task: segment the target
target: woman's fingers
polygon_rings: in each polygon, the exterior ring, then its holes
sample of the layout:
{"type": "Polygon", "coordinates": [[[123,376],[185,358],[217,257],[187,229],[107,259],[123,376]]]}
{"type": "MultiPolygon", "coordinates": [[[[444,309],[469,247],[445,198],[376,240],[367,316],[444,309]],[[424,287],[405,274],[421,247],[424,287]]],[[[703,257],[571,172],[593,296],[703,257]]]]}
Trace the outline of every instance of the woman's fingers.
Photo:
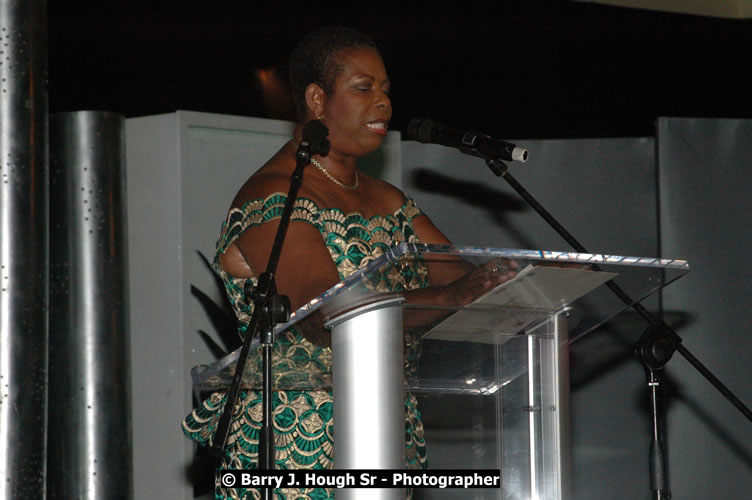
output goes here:
{"type": "Polygon", "coordinates": [[[513,278],[516,274],[519,266],[516,262],[505,259],[493,259],[477,267],[462,278],[461,278],[454,283],[454,289],[456,304],[461,306],[470,303],[488,291],[501,284],[513,278]]]}
{"type": "Polygon", "coordinates": [[[519,267],[517,262],[507,259],[493,259],[481,266],[485,269],[486,277],[495,285],[497,285],[506,281],[507,281],[515,276],[519,267]]]}

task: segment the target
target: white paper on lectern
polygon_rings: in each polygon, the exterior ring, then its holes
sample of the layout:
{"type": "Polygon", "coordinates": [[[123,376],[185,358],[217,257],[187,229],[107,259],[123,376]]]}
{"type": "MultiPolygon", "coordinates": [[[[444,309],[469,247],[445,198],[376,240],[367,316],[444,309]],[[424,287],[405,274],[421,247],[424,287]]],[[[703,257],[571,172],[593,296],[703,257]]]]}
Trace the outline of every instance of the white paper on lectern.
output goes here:
{"type": "Polygon", "coordinates": [[[529,265],[522,270],[512,279],[498,286],[477,300],[467,309],[461,309],[430,330],[424,337],[428,339],[490,343],[503,343],[508,336],[521,332],[526,326],[543,319],[615,277],[617,273],[548,266],[537,266],[529,265]]]}

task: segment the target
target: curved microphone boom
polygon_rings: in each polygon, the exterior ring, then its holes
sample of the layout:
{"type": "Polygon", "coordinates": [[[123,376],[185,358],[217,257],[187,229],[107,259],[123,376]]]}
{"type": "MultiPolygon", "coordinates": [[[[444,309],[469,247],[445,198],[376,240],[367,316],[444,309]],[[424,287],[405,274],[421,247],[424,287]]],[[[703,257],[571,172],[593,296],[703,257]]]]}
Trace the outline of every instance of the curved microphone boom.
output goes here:
{"type": "Polygon", "coordinates": [[[513,144],[493,138],[483,134],[471,131],[464,131],[446,126],[425,118],[418,118],[410,121],[408,125],[407,135],[411,139],[424,143],[432,143],[457,148],[464,153],[476,156],[488,160],[500,160],[525,162],[528,158],[528,151],[513,144]]]}

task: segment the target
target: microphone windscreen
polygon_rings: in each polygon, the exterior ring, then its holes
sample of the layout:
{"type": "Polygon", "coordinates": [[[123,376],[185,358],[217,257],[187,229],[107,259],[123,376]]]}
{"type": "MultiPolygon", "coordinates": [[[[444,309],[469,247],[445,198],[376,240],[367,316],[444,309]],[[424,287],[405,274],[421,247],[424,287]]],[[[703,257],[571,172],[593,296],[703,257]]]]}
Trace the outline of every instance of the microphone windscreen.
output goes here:
{"type": "Polygon", "coordinates": [[[433,131],[435,125],[433,121],[425,118],[417,118],[410,121],[408,125],[407,135],[411,139],[424,143],[431,143],[433,131]]]}
{"type": "Polygon", "coordinates": [[[307,141],[311,146],[311,154],[317,154],[321,156],[324,156],[329,153],[330,143],[326,138],[328,134],[328,128],[318,120],[311,120],[305,124],[302,131],[302,141],[307,141]]]}

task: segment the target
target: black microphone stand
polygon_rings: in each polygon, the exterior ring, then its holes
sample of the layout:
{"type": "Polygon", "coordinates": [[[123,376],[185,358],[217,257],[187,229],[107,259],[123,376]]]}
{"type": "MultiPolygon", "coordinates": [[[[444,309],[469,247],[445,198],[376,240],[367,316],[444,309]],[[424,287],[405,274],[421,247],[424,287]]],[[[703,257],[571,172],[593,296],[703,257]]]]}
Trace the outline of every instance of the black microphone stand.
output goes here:
{"type": "MultiPolygon", "coordinates": [[[[266,270],[258,279],[256,287],[252,290],[248,281],[244,290],[244,298],[252,297],[254,307],[253,312],[236,365],[234,376],[209,454],[215,470],[219,464],[224,454],[230,426],[252,342],[258,333],[262,352],[263,377],[262,382],[262,424],[259,442],[259,455],[258,460],[259,470],[273,470],[275,461],[272,404],[272,349],[276,339],[274,329],[277,324],[287,322],[290,317],[290,303],[288,297],[277,294],[274,275],[278,264],[287,229],[289,225],[295,201],[302,182],[303,169],[310,163],[313,154],[327,155],[330,145],[327,139],[328,130],[319,120],[311,120],[303,127],[302,140],[296,152],[296,167],[292,175],[289,190],[266,270]]],[[[261,496],[266,500],[272,499],[272,487],[264,487],[261,496]]]]}
{"type": "MultiPolygon", "coordinates": [[[[636,345],[635,353],[646,369],[653,424],[650,451],[650,481],[653,498],[659,500],[671,498],[671,493],[668,485],[662,435],[663,419],[663,411],[661,406],[662,392],[662,380],[660,375],[665,365],[677,351],[752,423],[752,411],[739,400],[732,392],[683,346],[682,340],[676,332],[661,319],[656,317],[638,302],[634,301],[621,287],[612,281],[608,281],[606,285],[626,305],[631,307],[646,320],[649,326],[636,345]]],[[[503,177],[510,185],[559,235],[579,253],[591,253],[582,245],[515,179],[508,172],[508,168],[501,160],[486,158],[486,164],[496,176],[503,177]]],[[[598,270],[600,266],[594,265],[593,269],[598,270]]]]}

